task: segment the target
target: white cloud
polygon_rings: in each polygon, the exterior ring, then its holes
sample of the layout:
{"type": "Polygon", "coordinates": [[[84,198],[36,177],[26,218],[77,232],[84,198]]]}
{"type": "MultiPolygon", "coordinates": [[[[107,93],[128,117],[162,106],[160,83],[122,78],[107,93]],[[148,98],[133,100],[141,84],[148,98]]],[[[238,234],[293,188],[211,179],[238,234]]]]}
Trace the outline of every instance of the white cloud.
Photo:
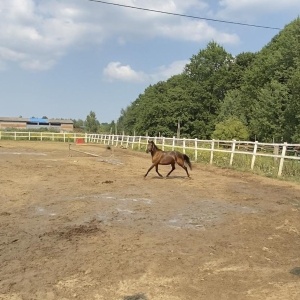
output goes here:
{"type": "Polygon", "coordinates": [[[193,22],[183,22],[179,24],[173,25],[165,24],[167,25],[159,25],[159,27],[161,34],[174,39],[189,41],[198,42],[208,41],[213,40],[219,43],[235,44],[240,40],[236,34],[231,34],[220,32],[215,29],[207,24],[206,22],[202,21],[195,21],[193,22]]]}
{"type": "MultiPolygon", "coordinates": [[[[236,35],[223,32],[215,29],[203,21],[188,19],[184,20],[178,17],[146,11],[124,8],[87,1],[77,1],[67,0],[63,1],[53,0],[12,0],[8,1],[0,1],[0,28],[6,28],[0,31],[0,47],[4,48],[14,54],[17,59],[12,59],[6,55],[2,55],[2,60],[18,64],[24,68],[36,70],[46,70],[54,66],[57,61],[73,49],[97,43],[101,44],[108,39],[113,40],[121,45],[125,45],[130,41],[155,38],[164,38],[195,42],[213,40],[225,43],[235,43],[238,39],[236,35]]],[[[175,13],[185,14],[192,10],[199,13],[207,11],[208,7],[205,1],[193,0],[169,0],[163,1],[159,0],[147,1],[123,0],[115,0],[112,2],[128,5],[175,13]]],[[[139,78],[141,74],[136,77],[139,78]]]]}
{"type": "Polygon", "coordinates": [[[300,11],[300,0],[287,0],[283,1],[265,0],[220,0],[219,3],[221,9],[215,16],[228,19],[234,18],[236,20],[254,20],[261,16],[265,16],[266,14],[275,13],[286,11],[293,11],[293,9],[300,11]]]}
{"type": "Polygon", "coordinates": [[[0,59],[4,60],[13,61],[21,61],[27,58],[27,55],[23,53],[12,50],[4,47],[0,47],[0,59]]]}
{"type": "Polygon", "coordinates": [[[289,10],[293,7],[295,8],[299,8],[300,6],[300,2],[297,0],[274,1],[272,1],[274,0],[220,0],[220,6],[223,7],[233,10],[235,9],[238,10],[242,10],[253,9],[253,8],[262,10],[263,11],[274,11],[289,10]]]}
{"type": "MultiPolygon", "coordinates": [[[[195,43],[204,43],[213,40],[224,45],[237,44],[241,41],[236,33],[226,32],[223,28],[205,20],[190,19],[176,16],[103,4],[89,1],[57,0],[16,0],[0,1],[0,27],[6,30],[0,30],[0,58],[3,64],[15,63],[25,69],[38,70],[47,70],[53,67],[57,61],[74,49],[82,47],[88,47],[92,44],[104,44],[108,39],[121,46],[126,46],[131,42],[139,41],[143,39],[164,39],[195,43]]],[[[112,0],[112,2],[131,6],[144,7],[150,9],[178,14],[183,14],[204,17],[210,17],[233,21],[252,22],[260,16],[266,15],[271,12],[292,11],[300,11],[300,0],[275,1],[271,0],[222,0],[218,1],[192,0],[154,0],[150,1],[132,0],[112,0]]],[[[125,66],[119,65],[114,68],[119,71],[115,75],[128,72],[126,77],[136,81],[143,80],[144,74],[140,73],[136,74],[125,66]]]]}
{"type": "Polygon", "coordinates": [[[99,42],[101,39],[102,29],[96,23],[93,27],[87,22],[76,20],[81,18],[82,14],[79,8],[60,4],[56,1],[48,1],[38,2],[31,0],[11,0],[4,3],[0,2],[0,28],[6,28],[0,31],[0,47],[5,48],[7,52],[15,53],[16,57],[18,53],[19,59],[13,60],[2,56],[2,59],[18,62],[20,66],[27,69],[40,70],[46,70],[52,67],[58,59],[69,51],[72,46],[77,45],[84,44],[93,34],[97,33],[97,37],[94,41],[99,42]]]}
{"type": "Polygon", "coordinates": [[[114,81],[116,80],[120,81],[133,82],[141,82],[145,81],[147,76],[142,72],[138,72],[133,70],[129,65],[123,65],[119,62],[110,62],[103,71],[103,73],[106,79],[110,81],[114,81]]]}
{"type": "Polygon", "coordinates": [[[56,60],[52,59],[40,59],[42,60],[34,59],[29,59],[27,60],[26,60],[21,63],[21,67],[24,69],[29,69],[35,71],[42,71],[50,69],[56,64],[56,60]]]}
{"type": "Polygon", "coordinates": [[[149,77],[153,80],[151,81],[157,82],[161,80],[165,80],[169,78],[174,75],[180,74],[184,71],[184,67],[191,61],[187,60],[181,60],[179,61],[175,61],[170,64],[171,65],[165,66],[166,65],[161,66],[158,68],[156,73],[149,75],[149,77]]]}
{"type": "Polygon", "coordinates": [[[155,83],[162,80],[165,80],[171,77],[171,76],[179,74],[183,72],[185,65],[190,61],[186,60],[182,60],[180,61],[176,61],[167,66],[164,65],[157,68],[155,72],[147,74],[141,71],[136,71],[129,65],[123,65],[119,62],[111,62],[107,65],[103,71],[104,78],[109,81],[114,82],[112,81],[134,82],[138,83],[142,82],[147,83],[155,83]]]}

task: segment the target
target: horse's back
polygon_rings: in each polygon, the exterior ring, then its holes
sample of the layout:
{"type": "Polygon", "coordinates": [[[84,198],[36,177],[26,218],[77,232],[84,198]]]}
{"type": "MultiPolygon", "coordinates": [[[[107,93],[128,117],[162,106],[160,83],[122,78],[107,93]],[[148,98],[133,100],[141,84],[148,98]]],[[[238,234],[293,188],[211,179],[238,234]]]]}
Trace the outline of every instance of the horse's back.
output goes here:
{"type": "Polygon", "coordinates": [[[157,163],[163,165],[165,165],[175,163],[176,159],[176,155],[174,151],[157,151],[153,157],[153,163],[157,163]]]}

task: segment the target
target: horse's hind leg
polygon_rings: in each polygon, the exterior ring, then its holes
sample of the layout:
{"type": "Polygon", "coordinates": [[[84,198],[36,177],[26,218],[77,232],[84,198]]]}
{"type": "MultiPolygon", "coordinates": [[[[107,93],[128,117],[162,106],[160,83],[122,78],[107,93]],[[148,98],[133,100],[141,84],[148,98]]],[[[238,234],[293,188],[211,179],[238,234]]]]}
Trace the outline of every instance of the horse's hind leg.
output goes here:
{"type": "Polygon", "coordinates": [[[178,165],[182,167],[186,172],[188,177],[190,177],[187,167],[184,165],[184,162],[181,162],[177,161],[178,165]]]}
{"type": "Polygon", "coordinates": [[[171,171],[168,173],[166,177],[168,177],[175,169],[175,163],[173,163],[171,164],[172,168],[171,171]]]}
{"type": "Polygon", "coordinates": [[[186,166],[183,166],[183,168],[186,172],[188,177],[190,177],[188,170],[186,166]]]}

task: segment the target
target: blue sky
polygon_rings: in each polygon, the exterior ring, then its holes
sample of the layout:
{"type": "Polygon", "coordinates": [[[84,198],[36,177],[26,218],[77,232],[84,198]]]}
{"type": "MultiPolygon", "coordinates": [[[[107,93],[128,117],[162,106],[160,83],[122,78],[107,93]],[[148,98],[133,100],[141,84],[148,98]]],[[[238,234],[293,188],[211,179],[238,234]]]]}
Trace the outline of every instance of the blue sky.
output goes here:
{"type": "MultiPolygon", "coordinates": [[[[0,117],[37,117],[81,119],[85,120],[90,111],[94,111],[100,123],[119,119],[120,112],[136,99],[150,85],[180,73],[191,57],[206,47],[210,41],[215,41],[233,55],[247,51],[256,52],[269,42],[280,30],[275,30],[229,24],[138,10],[86,0],[0,0],[0,117]]],[[[199,17],[282,28],[300,15],[300,0],[294,0],[183,0],[111,0],[112,3],[199,17]]]]}

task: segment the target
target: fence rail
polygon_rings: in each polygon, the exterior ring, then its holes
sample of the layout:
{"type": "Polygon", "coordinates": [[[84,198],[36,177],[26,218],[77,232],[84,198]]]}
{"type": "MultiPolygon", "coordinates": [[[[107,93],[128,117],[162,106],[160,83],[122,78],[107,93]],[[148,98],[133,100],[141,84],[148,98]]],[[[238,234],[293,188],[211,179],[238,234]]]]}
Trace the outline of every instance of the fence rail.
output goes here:
{"type": "Polygon", "coordinates": [[[86,140],[87,135],[85,134],[75,133],[71,133],[63,132],[65,133],[51,132],[16,132],[4,131],[0,131],[0,140],[19,140],[40,141],[50,141],[71,142],[75,142],[79,138],[85,138],[86,140]]]}
{"type": "Polygon", "coordinates": [[[246,141],[226,140],[211,140],[189,139],[183,138],[179,139],[174,137],[170,138],[164,137],[134,136],[124,135],[102,134],[57,133],[47,132],[12,132],[0,131],[0,140],[8,139],[13,140],[51,141],[70,142],[75,142],[82,139],[85,143],[96,143],[140,150],[145,149],[149,139],[152,140],[163,150],[176,150],[188,153],[193,161],[199,161],[204,155],[208,155],[209,163],[213,164],[216,156],[220,153],[229,155],[229,166],[233,165],[235,157],[242,154],[250,158],[250,167],[253,171],[257,157],[267,157],[272,158],[277,162],[276,166],[278,167],[277,176],[281,176],[285,161],[293,161],[300,164],[300,144],[276,143],[266,143],[246,141]]]}
{"type": "Polygon", "coordinates": [[[293,160],[300,163],[300,144],[276,143],[265,143],[245,141],[238,141],[234,140],[230,141],[224,140],[208,140],[190,139],[182,138],[184,139],[161,137],[131,136],[125,135],[91,134],[87,136],[88,142],[95,143],[99,143],[116,146],[121,146],[132,149],[136,148],[139,150],[146,147],[148,140],[152,140],[163,150],[176,150],[181,151],[184,153],[190,152],[189,153],[194,161],[198,161],[200,152],[206,152],[210,154],[209,163],[213,164],[215,153],[226,153],[230,154],[229,165],[233,165],[234,156],[238,154],[243,154],[251,157],[251,163],[250,167],[253,171],[255,163],[257,157],[270,157],[277,161],[279,160],[277,176],[281,176],[285,160],[293,160]]]}

